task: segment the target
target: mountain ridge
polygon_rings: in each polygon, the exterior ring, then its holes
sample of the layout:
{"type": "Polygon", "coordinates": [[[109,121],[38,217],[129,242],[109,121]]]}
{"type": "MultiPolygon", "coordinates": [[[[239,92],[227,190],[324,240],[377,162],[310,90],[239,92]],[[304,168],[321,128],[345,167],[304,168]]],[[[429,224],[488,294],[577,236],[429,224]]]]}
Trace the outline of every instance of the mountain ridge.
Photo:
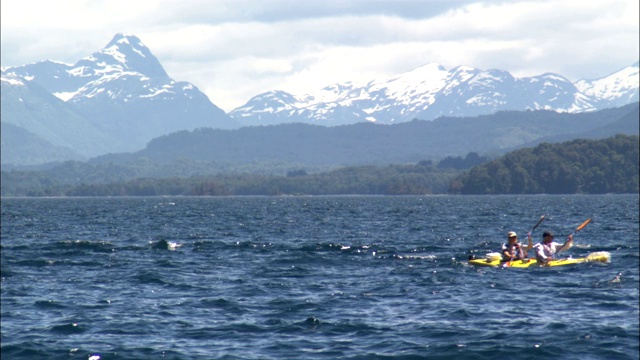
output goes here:
{"type": "Polygon", "coordinates": [[[638,62],[596,80],[581,80],[575,84],[561,75],[549,73],[528,77],[516,78],[507,71],[498,69],[481,70],[461,65],[447,71],[442,65],[434,63],[424,65],[411,71],[381,79],[358,83],[348,82],[334,84],[306,94],[298,95],[276,90],[256,95],[243,105],[229,112],[230,116],[245,126],[297,122],[315,123],[333,126],[365,121],[387,124],[409,121],[413,119],[432,120],[442,116],[471,116],[488,114],[503,110],[537,110],[544,109],[570,113],[592,111],[619,106],[638,101],[638,62]]]}
{"type": "Polygon", "coordinates": [[[254,96],[244,105],[227,114],[191,83],[173,80],[150,50],[134,34],[118,33],[101,49],[71,64],[48,60],[2,69],[2,123],[18,127],[30,134],[26,139],[40,138],[39,147],[44,150],[47,143],[52,144],[49,156],[35,156],[27,144],[4,138],[20,132],[2,132],[4,150],[10,155],[2,156],[2,164],[37,165],[44,157],[51,161],[64,161],[72,153],[86,160],[102,154],[141,151],[153,139],[177,132],[206,128],[231,130],[249,126],[263,126],[296,123],[336,126],[360,123],[397,124],[417,119],[426,120],[487,115],[499,112],[544,109],[570,113],[591,112],[610,107],[618,107],[638,100],[638,62],[602,78],[572,83],[561,75],[549,73],[518,79],[505,70],[496,69],[482,70],[462,65],[447,70],[442,65],[431,63],[403,73],[359,83],[348,81],[331,85],[307,94],[297,95],[275,90],[254,96]],[[9,143],[19,148],[5,149],[9,143]]]}

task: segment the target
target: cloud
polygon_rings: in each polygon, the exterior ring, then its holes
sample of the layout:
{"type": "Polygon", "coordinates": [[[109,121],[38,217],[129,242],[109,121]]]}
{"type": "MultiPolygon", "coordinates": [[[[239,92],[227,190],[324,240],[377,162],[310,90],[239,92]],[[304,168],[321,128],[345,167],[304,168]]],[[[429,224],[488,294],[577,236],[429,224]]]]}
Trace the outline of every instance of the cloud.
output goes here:
{"type": "Polygon", "coordinates": [[[639,37],[638,2],[634,0],[556,1],[492,1],[402,0],[398,1],[364,0],[291,1],[287,0],[217,0],[213,1],[153,0],[142,2],[118,0],[66,0],[53,2],[32,0],[2,0],[1,5],[2,66],[12,66],[47,59],[74,62],[104,47],[116,32],[125,32],[137,35],[159,59],[172,78],[192,82],[207,94],[215,104],[229,111],[262,92],[278,89],[301,94],[341,81],[366,81],[408,71],[428,63],[438,63],[448,68],[465,65],[482,69],[497,68],[509,71],[517,76],[532,76],[547,72],[559,73],[572,80],[601,77],[639,60],[639,37]]]}

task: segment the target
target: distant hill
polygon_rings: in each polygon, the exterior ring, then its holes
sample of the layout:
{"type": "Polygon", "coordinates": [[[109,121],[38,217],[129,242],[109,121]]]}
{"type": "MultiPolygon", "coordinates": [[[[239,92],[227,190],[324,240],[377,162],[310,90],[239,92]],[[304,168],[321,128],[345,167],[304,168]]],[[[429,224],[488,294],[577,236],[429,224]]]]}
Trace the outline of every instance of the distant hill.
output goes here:
{"type": "Polygon", "coordinates": [[[1,99],[2,105],[0,109],[2,130],[1,137],[3,146],[2,151],[2,164],[18,163],[25,165],[31,165],[40,164],[43,159],[50,161],[59,161],[65,159],[84,159],[108,152],[110,139],[74,109],[39,85],[16,77],[3,76],[1,83],[1,99]],[[29,137],[13,137],[29,132],[29,137]],[[20,128],[21,132],[11,131],[15,128],[20,128]],[[11,143],[11,148],[6,147],[11,143]],[[67,151],[59,151],[63,148],[67,151]]]}
{"type": "Polygon", "coordinates": [[[18,158],[29,159],[28,163],[39,164],[54,162],[62,158],[80,160],[84,159],[81,155],[68,147],[57,146],[39,137],[20,127],[3,122],[1,131],[4,135],[1,141],[1,145],[0,156],[3,162],[5,158],[13,159],[18,158]]]}
{"type": "Polygon", "coordinates": [[[554,137],[563,140],[577,138],[587,135],[594,138],[612,136],[612,132],[638,135],[638,102],[627,106],[587,113],[570,114],[551,111],[505,111],[491,115],[463,118],[442,118],[431,121],[414,121],[392,125],[380,125],[367,123],[330,127],[301,124],[291,124],[257,127],[247,127],[235,130],[198,129],[193,131],[183,131],[160,137],[151,141],[145,149],[134,153],[105,155],[92,159],[90,163],[126,163],[141,158],[160,163],[167,163],[181,159],[238,163],[278,161],[310,165],[339,166],[376,164],[413,163],[424,160],[438,160],[448,156],[464,156],[470,152],[493,157],[524,146],[531,146],[554,137]]]}
{"type": "Polygon", "coordinates": [[[566,134],[544,137],[530,143],[524,144],[523,147],[531,147],[543,142],[548,142],[553,143],[567,141],[577,138],[592,139],[600,139],[610,137],[619,134],[640,134],[640,115],[639,106],[634,107],[631,107],[631,111],[617,120],[598,127],[573,134],[566,134]]]}

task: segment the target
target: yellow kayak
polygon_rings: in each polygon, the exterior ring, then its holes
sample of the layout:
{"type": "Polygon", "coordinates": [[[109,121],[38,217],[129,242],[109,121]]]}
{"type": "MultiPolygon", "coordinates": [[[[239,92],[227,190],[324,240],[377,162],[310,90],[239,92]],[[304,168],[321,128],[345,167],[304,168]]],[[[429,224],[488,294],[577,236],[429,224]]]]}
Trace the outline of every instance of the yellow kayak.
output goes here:
{"type": "Polygon", "coordinates": [[[587,262],[609,262],[610,258],[610,254],[607,252],[596,252],[588,254],[585,258],[571,258],[552,260],[546,264],[539,264],[536,259],[517,260],[504,262],[494,257],[491,257],[479,259],[470,259],[468,264],[479,266],[502,267],[506,267],[523,268],[545,266],[553,267],[558,266],[562,266],[582,263],[587,262]]]}

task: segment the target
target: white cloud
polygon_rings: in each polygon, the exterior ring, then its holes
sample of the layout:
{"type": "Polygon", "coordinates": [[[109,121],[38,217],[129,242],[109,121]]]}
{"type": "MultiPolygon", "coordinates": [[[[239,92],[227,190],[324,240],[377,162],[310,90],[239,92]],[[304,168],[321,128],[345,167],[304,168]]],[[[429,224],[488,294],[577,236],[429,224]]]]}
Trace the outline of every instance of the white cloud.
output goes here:
{"type": "Polygon", "coordinates": [[[408,71],[427,63],[439,63],[448,68],[463,64],[483,69],[496,68],[507,70],[518,76],[530,76],[553,71],[574,80],[604,76],[638,60],[639,40],[638,0],[589,1],[560,0],[532,1],[431,1],[409,0],[396,1],[330,0],[320,2],[275,0],[217,0],[211,1],[153,0],[144,2],[117,0],[64,0],[60,1],[2,0],[1,5],[2,66],[20,65],[46,59],[74,62],[105,46],[116,32],[134,33],[149,47],[174,79],[191,82],[210,96],[215,104],[229,111],[261,92],[278,89],[300,94],[344,80],[364,81],[408,71]]]}

